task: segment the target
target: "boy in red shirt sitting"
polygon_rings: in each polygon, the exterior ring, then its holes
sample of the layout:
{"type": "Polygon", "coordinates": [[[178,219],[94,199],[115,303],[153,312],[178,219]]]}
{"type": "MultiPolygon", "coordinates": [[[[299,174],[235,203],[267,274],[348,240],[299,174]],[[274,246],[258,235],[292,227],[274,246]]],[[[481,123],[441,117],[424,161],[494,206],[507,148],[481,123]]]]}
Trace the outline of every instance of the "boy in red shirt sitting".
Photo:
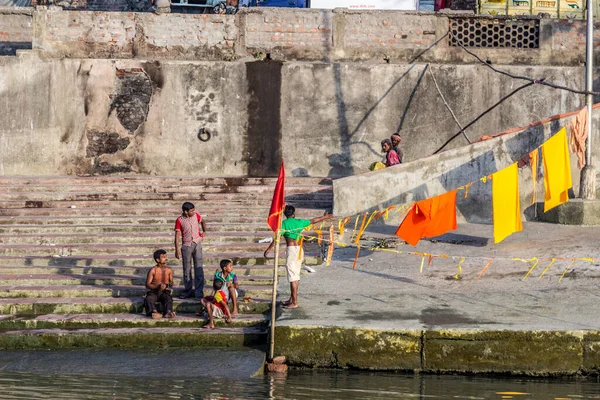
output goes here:
{"type": "Polygon", "coordinates": [[[223,285],[223,281],[216,279],[213,282],[214,296],[206,296],[202,298],[201,303],[205,307],[209,320],[202,328],[214,329],[215,327],[213,318],[222,318],[226,315],[225,323],[232,323],[232,318],[227,303],[227,295],[222,289],[223,285]]]}

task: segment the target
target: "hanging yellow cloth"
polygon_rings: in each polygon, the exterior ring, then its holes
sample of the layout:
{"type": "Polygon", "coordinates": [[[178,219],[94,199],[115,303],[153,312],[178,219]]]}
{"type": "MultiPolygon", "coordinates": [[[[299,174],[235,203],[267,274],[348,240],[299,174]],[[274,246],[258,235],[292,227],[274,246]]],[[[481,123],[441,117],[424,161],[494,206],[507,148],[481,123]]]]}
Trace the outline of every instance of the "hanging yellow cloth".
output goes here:
{"type": "Polygon", "coordinates": [[[530,162],[532,177],[533,188],[532,195],[532,200],[531,204],[535,204],[536,197],[537,177],[538,155],[538,149],[536,149],[529,153],[530,158],[530,162]]]}
{"type": "Polygon", "coordinates": [[[568,201],[568,189],[572,188],[572,183],[570,165],[570,160],[567,142],[566,128],[563,128],[541,146],[543,159],[544,169],[545,198],[544,211],[545,212],[559,205],[568,201]]]}
{"type": "Polygon", "coordinates": [[[518,167],[516,162],[510,166],[499,171],[493,174],[492,184],[493,210],[494,238],[494,243],[499,243],[511,234],[522,230],[523,228],[521,219],[518,184],[518,167]]]}

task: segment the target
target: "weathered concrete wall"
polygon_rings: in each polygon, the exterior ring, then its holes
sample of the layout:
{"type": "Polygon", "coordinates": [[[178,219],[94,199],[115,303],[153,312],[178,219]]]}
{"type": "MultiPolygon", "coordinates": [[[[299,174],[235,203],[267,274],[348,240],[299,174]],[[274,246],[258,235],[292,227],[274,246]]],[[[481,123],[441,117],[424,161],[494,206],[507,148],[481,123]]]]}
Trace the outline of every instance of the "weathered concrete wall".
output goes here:
{"type": "Polygon", "coordinates": [[[164,66],[159,63],[100,60],[96,61],[67,60],[46,62],[33,57],[0,60],[0,108],[2,115],[11,115],[0,120],[0,174],[141,173],[171,175],[243,175],[247,172],[244,148],[248,146],[244,132],[247,119],[247,90],[244,64],[181,63],[164,66]],[[198,134],[202,127],[213,136],[206,142],[199,141],[198,134]]]}
{"type": "Polygon", "coordinates": [[[15,7],[0,7],[0,56],[5,55],[14,55],[18,49],[31,49],[32,43],[32,18],[33,10],[29,8],[15,7]]]}
{"type": "MultiPolygon", "coordinates": [[[[150,13],[123,13],[63,11],[59,6],[36,10],[34,16],[33,47],[44,50],[50,57],[93,58],[139,58],[193,60],[228,60],[252,57],[263,58],[268,54],[271,59],[281,60],[328,61],[365,61],[382,64],[413,61],[418,55],[420,62],[445,63],[474,63],[474,58],[458,47],[451,47],[446,36],[452,17],[469,14],[393,11],[372,11],[263,8],[243,8],[234,16],[172,14],[156,16],[150,13]]],[[[476,53],[493,64],[535,65],[581,65],[584,52],[585,21],[540,19],[539,48],[478,48],[476,53]]],[[[600,42],[600,29],[595,29],[595,40],[600,42]]],[[[595,58],[600,62],[600,47],[596,47],[595,58]]]]}
{"type": "MultiPolygon", "coordinates": [[[[41,60],[34,52],[14,58],[0,59],[0,112],[10,117],[0,119],[0,139],[11,149],[0,154],[1,174],[54,174],[130,172],[173,175],[199,174],[268,176],[276,174],[282,155],[289,175],[338,177],[366,172],[369,163],[382,158],[379,141],[399,129],[402,135],[406,162],[429,156],[459,128],[445,108],[432,79],[432,71],[442,92],[464,125],[513,88],[514,83],[480,66],[373,65],[288,62],[186,62],[127,60],[41,60]],[[213,135],[207,143],[197,137],[201,128],[213,135]]],[[[521,92],[489,114],[466,132],[471,139],[529,123],[560,112],[575,110],[582,105],[581,97],[541,87],[532,87],[521,92]]],[[[557,83],[577,87],[582,84],[583,68],[507,67],[514,73],[547,78],[557,83]]],[[[457,170],[458,177],[446,182],[445,188],[473,177],[457,170]]],[[[408,190],[401,185],[396,185],[399,192],[379,200],[386,203],[408,190]]],[[[464,146],[467,142],[460,136],[448,149],[464,146]]],[[[422,184],[424,175],[409,191],[422,184]]],[[[427,194],[435,194],[432,186],[427,194]]]]}
{"type": "Polygon", "coordinates": [[[276,329],[275,354],[286,356],[289,363],[296,366],[414,371],[438,373],[497,373],[544,376],[563,375],[574,375],[580,373],[597,373],[600,364],[597,349],[598,333],[594,331],[529,331],[507,330],[490,331],[442,330],[371,330],[333,327],[279,326],[276,329]]]}
{"type": "MultiPolygon", "coordinates": [[[[463,197],[464,191],[459,191],[457,197],[457,208],[459,217],[471,222],[492,222],[492,186],[490,181],[482,183],[479,179],[518,161],[530,151],[536,148],[552,135],[568,123],[569,118],[550,122],[515,133],[445,152],[402,165],[334,181],[334,214],[339,215],[351,215],[369,210],[384,209],[389,206],[406,204],[441,194],[472,182],[475,182],[469,189],[467,198],[463,197]],[[355,196],[357,186],[361,188],[361,196],[355,196]]],[[[532,219],[536,217],[536,206],[531,204],[534,187],[530,167],[519,169],[519,186],[521,211],[525,218],[532,219]]],[[[576,168],[576,156],[571,156],[571,165],[574,193],[578,193],[580,171],[576,168]]],[[[537,202],[543,200],[543,179],[540,173],[542,163],[540,159],[536,191],[537,202]]],[[[596,128],[593,139],[595,155],[600,151],[600,146],[597,142],[599,136],[596,128]]],[[[388,222],[394,224],[401,222],[400,214],[393,212],[388,222]]],[[[596,109],[594,115],[594,127],[600,122],[600,110],[596,109]]]]}

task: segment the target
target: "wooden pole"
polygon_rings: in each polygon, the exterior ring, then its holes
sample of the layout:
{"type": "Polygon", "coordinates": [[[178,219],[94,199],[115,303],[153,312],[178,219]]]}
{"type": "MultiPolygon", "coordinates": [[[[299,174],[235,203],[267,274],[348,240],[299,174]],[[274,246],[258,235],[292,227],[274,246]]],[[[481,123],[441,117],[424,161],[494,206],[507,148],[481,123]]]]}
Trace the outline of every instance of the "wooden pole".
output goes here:
{"type": "Polygon", "coordinates": [[[273,274],[273,284],[272,295],[271,314],[270,337],[270,344],[268,357],[268,361],[272,361],[274,355],[275,331],[276,309],[277,288],[278,282],[278,275],[279,253],[281,217],[281,213],[279,213],[278,228],[275,235],[275,252],[273,274]]]}

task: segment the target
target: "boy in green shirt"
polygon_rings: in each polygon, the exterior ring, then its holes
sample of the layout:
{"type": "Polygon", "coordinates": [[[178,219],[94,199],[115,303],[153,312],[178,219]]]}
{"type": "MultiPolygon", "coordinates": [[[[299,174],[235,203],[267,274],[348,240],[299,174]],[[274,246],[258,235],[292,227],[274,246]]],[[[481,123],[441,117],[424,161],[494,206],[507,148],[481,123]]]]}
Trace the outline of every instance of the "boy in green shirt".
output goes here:
{"type": "MultiPolygon", "coordinates": [[[[300,273],[303,259],[303,252],[299,242],[302,231],[310,225],[324,221],[333,218],[333,215],[329,214],[309,220],[305,219],[295,219],[295,207],[289,205],[285,205],[284,213],[286,220],[282,221],[281,228],[282,236],[285,238],[287,247],[286,256],[286,264],[287,276],[290,287],[291,295],[289,300],[283,303],[284,308],[290,309],[298,307],[298,289],[300,277],[300,273]]],[[[271,243],[264,253],[266,259],[275,242],[271,243]]]]}

